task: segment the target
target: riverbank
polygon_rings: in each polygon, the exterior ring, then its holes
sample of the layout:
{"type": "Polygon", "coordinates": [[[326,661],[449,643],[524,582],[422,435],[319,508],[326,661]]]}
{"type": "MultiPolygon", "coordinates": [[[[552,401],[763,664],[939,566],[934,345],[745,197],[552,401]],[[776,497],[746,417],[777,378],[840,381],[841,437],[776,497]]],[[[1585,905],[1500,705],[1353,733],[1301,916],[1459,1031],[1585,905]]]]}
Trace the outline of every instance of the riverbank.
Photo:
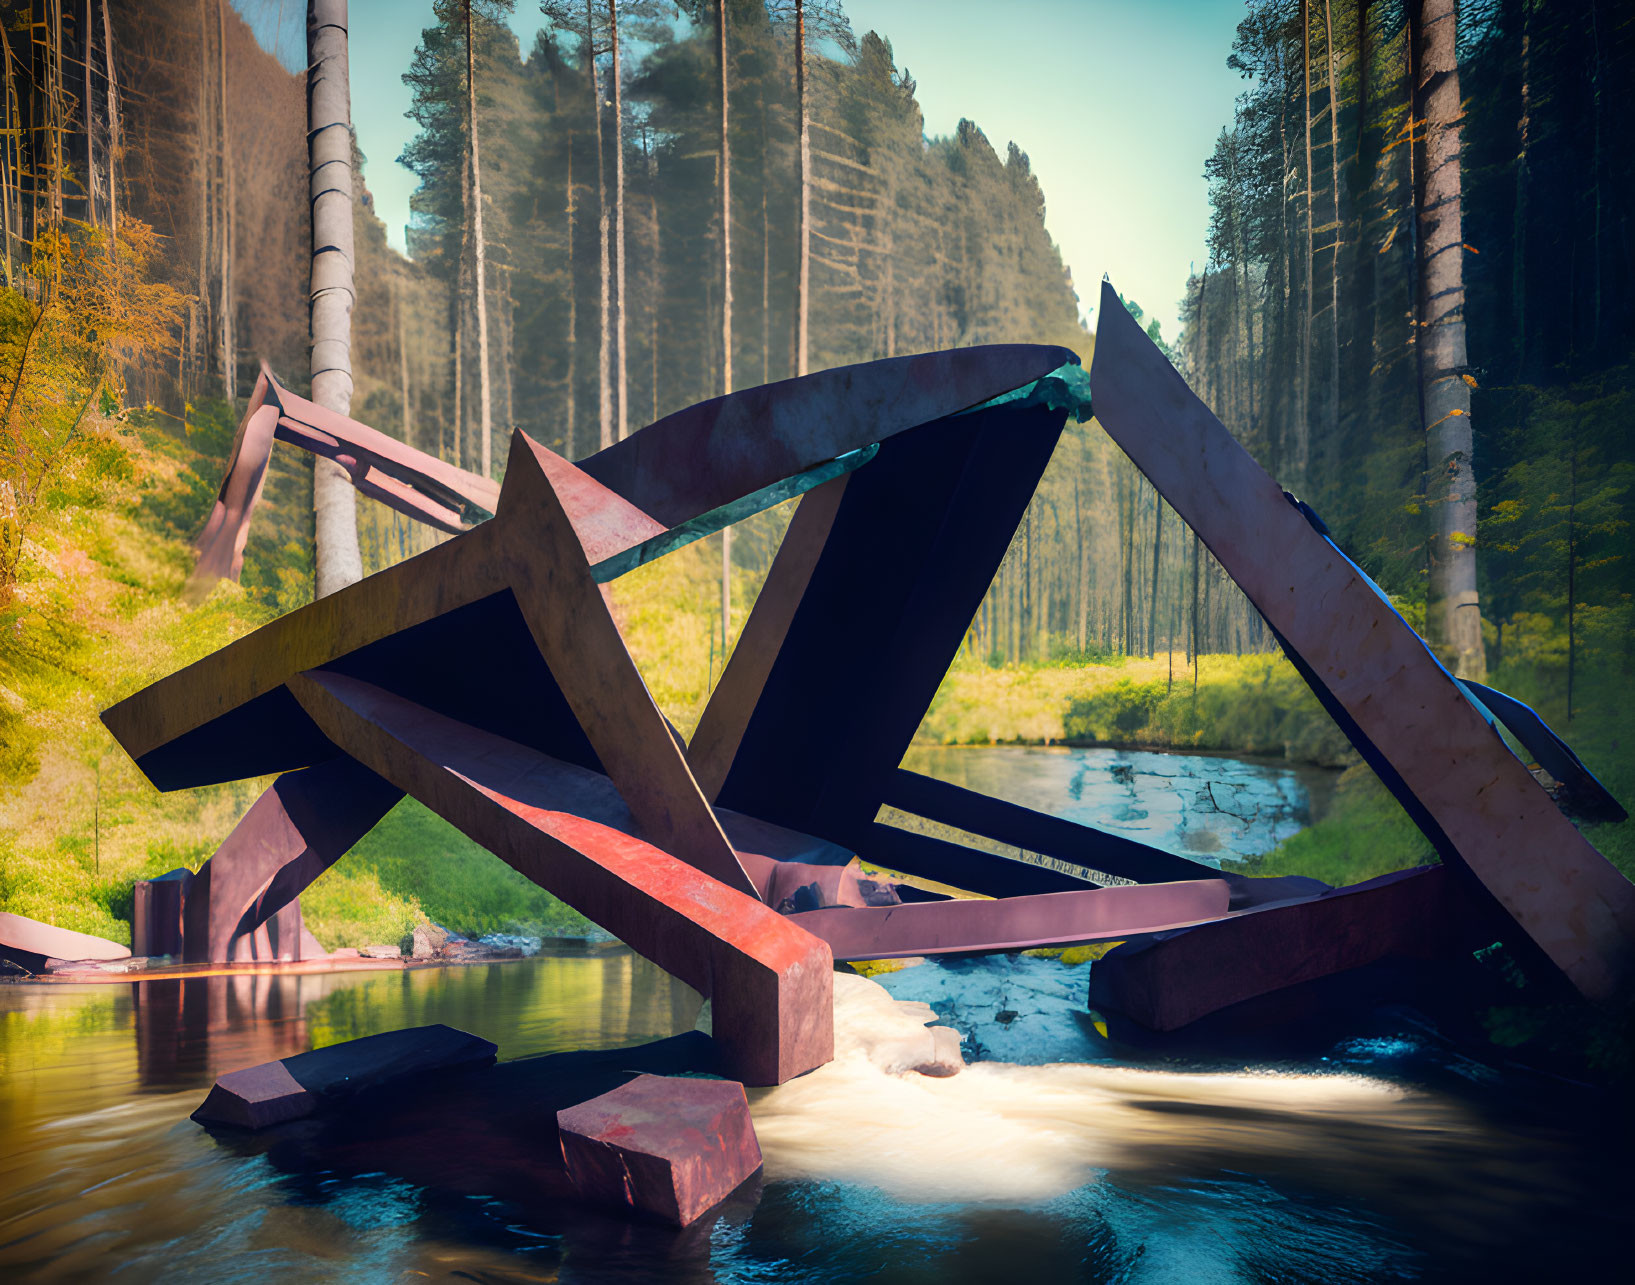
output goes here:
{"type": "MultiPolygon", "coordinates": [[[[182,867],[195,870],[213,853],[271,778],[162,794],[152,787],[102,726],[98,712],[131,692],[217,649],[311,598],[310,461],[298,452],[275,451],[246,552],[241,584],[222,583],[197,606],[182,601],[181,590],[194,559],[188,541],[208,513],[235,426],[231,410],[219,405],[197,408],[184,434],[137,415],[94,419],[95,463],[65,480],[28,535],[12,599],[0,604],[0,909],[130,946],[133,882],[182,867]]],[[[436,921],[472,938],[499,931],[546,937],[581,935],[588,922],[422,807],[407,800],[302,896],[306,924],[328,950],[399,941],[419,922],[436,921]]],[[[366,560],[379,562],[382,541],[364,539],[366,560]]],[[[363,505],[359,523],[368,534],[378,506],[363,505]]]]}
{"type": "MultiPolygon", "coordinates": [[[[1305,874],[1339,885],[1438,860],[1433,849],[1395,800],[1359,758],[1289,662],[1279,654],[1201,656],[1195,672],[1182,653],[1116,659],[1097,665],[1038,664],[989,667],[961,659],[947,675],[916,738],[923,745],[963,746],[990,744],[1103,746],[1158,750],[1201,750],[1343,769],[1326,808],[1314,815],[1311,827],[1241,867],[1251,874],[1305,874]]],[[[1528,656],[1502,665],[1488,681],[1538,709],[1627,807],[1635,801],[1635,741],[1623,727],[1633,690],[1623,672],[1580,671],[1572,719],[1568,719],[1565,666],[1528,656]]],[[[1586,836],[1628,876],[1635,879],[1635,821],[1586,825],[1586,836]]]]}
{"type": "Polygon", "coordinates": [[[1355,764],[1355,754],[1290,664],[1279,654],[1201,655],[1195,670],[1181,652],[1148,658],[1122,657],[1095,665],[1039,664],[995,667],[960,662],[946,676],[916,738],[929,744],[1067,744],[1212,751],[1251,756],[1266,756],[1331,768],[1355,764]]]}

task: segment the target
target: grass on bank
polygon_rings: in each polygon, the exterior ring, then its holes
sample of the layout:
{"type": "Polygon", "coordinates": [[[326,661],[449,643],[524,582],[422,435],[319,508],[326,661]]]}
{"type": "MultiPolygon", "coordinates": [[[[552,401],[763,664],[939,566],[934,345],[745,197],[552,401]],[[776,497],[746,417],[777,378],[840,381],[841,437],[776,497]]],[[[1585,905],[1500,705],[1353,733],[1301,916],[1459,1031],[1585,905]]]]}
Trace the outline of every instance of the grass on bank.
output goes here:
{"type": "MultiPolygon", "coordinates": [[[[15,594],[0,612],[0,909],[130,945],[133,882],[179,867],[196,869],[212,854],[271,778],[169,793],[154,790],[99,722],[100,709],[248,632],[311,597],[310,461],[298,451],[276,450],[247,550],[242,585],[222,584],[201,604],[189,607],[179,596],[193,559],[188,543],[211,504],[233,428],[231,412],[219,405],[198,410],[184,429],[153,414],[93,418],[91,464],[63,474],[25,544],[15,594]]],[[[308,925],[329,948],[398,941],[411,924],[429,917],[460,931],[576,932],[585,926],[576,914],[422,808],[405,802],[302,897],[308,925]]]]}

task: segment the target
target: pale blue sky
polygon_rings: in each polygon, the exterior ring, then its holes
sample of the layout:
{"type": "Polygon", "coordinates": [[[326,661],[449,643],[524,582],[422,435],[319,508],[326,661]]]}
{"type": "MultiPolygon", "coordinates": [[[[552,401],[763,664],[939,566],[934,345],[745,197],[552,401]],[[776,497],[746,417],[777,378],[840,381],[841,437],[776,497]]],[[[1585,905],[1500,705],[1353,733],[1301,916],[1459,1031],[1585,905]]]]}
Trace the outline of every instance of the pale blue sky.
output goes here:
{"type": "MultiPolygon", "coordinates": [[[[1002,155],[1012,139],[1027,152],[1047,198],[1047,228],[1063,252],[1090,318],[1103,272],[1161,321],[1171,339],[1190,263],[1201,259],[1208,208],[1202,166],[1244,83],[1224,65],[1244,0],[980,0],[845,0],[856,31],[879,30],[915,78],[928,134],[950,134],[962,116],[976,121],[1002,155]]],[[[351,0],[353,114],[360,145],[367,159],[365,177],[393,244],[401,250],[414,178],[395,159],[413,133],[402,77],[432,10],[430,0],[351,0]]],[[[267,42],[275,26],[286,66],[304,61],[305,5],[298,0],[233,0],[267,42]]],[[[540,23],[536,5],[521,0],[513,22],[526,52],[540,23]]]]}

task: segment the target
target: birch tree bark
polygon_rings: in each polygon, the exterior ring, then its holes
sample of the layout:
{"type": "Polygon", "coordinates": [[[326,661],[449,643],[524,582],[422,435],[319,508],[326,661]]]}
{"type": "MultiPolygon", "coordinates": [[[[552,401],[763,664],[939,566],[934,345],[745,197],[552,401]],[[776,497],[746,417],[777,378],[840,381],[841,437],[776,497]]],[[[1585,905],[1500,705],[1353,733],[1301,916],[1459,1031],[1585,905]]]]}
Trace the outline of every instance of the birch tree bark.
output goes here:
{"type": "MultiPolygon", "coordinates": [[[[311,391],[313,402],[342,414],[349,414],[353,385],[350,350],[354,286],[352,149],[348,61],[347,0],[308,0],[308,138],[312,224],[312,260],[310,293],[311,391]]],[[[324,597],[362,578],[354,492],[346,472],[332,461],[320,458],[314,462],[314,495],[317,597],[324,597]]]]}
{"type": "Polygon", "coordinates": [[[1411,34],[1416,50],[1416,115],[1423,123],[1423,160],[1417,203],[1419,273],[1418,312],[1421,405],[1426,436],[1427,490],[1433,513],[1427,608],[1427,640],[1460,677],[1480,679],[1486,675],[1474,554],[1477,516],[1465,325],[1461,196],[1461,97],[1456,51],[1456,0],[1418,0],[1410,5],[1411,34]]]}

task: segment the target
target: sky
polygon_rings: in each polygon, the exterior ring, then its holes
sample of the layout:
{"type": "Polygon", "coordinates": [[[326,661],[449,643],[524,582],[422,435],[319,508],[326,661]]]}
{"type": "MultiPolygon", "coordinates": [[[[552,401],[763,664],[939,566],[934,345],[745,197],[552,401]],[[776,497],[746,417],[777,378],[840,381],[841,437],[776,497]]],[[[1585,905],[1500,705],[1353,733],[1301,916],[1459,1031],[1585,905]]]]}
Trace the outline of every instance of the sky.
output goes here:
{"type": "MultiPolygon", "coordinates": [[[[1174,339],[1189,267],[1202,259],[1208,209],[1203,164],[1245,83],[1224,65],[1245,0],[1003,0],[845,0],[855,31],[877,30],[892,43],[897,63],[914,77],[928,135],[952,134],[962,116],[977,122],[1002,157],[1010,140],[1027,152],[1046,197],[1046,226],[1064,255],[1091,326],[1102,274],[1161,321],[1165,337],[1174,339]]],[[[350,0],[353,121],[366,162],[364,177],[393,245],[401,251],[415,177],[395,160],[414,133],[402,78],[431,14],[431,0],[350,0]]],[[[289,67],[303,65],[305,5],[296,0],[234,0],[267,45],[278,30],[277,51],[289,67]]],[[[541,22],[536,5],[520,0],[512,23],[526,52],[541,22]]]]}

